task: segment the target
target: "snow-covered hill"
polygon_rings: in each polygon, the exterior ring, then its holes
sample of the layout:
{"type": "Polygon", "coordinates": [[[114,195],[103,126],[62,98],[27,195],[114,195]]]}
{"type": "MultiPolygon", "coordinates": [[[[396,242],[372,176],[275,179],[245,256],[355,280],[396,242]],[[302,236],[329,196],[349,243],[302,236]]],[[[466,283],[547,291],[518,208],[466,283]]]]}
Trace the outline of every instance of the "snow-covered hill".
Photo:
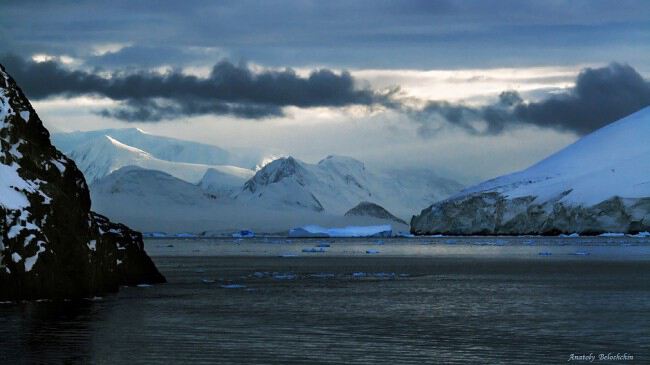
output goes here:
{"type": "MultiPolygon", "coordinates": [[[[155,143],[157,136],[151,136],[132,129],[125,130],[113,130],[101,131],[108,134],[89,132],[57,135],[64,140],[63,145],[71,148],[65,152],[77,163],[90,185],[119,168],[132,165],[148,169],[163,171],[189,182],[198,183],[209,169],[218,170],[231,182],[236,181],[239,186],[253,175],[254,171],[234,166],[218,165],[210,165],[181,161],[219,161],[215,158],[206,158],[210,154],[206,152],[204,156],[191,156],[187,149],[181,149],[178,154],[167,152],[155,143]],[[118,138],[122,138],[142,147],[146,147],[151,150],[145,150],[126,143],[118,138]],[[157,152],[157,156],[168,156],[171,160],[160,159],[149,151],[157,152]],[[140,136],[147,136],[142,141],[135,137],[140,136]],[[85,136],[83,140],[76,140],[81,135],[85,136]]],[[[163,147],[168,139],[163,138],[163,147]]],[[[219,151],[215,146],[214,156],[219,151]]],[[[173,145],[166,144],[173,151],[173,145]]],[[[210,151],[206,146],[206,151],[210,151]]]]}
{"type": "MultiPolygon", "coordinates": [[[[309,164],[290,157],[278,159],[268,164],[244,185],[244,190],[236,196],[239,201],[255,202],[268,207],[299,208],[342,215],[347,211],[361,202],[368,201],[377,203],[400,216],[408,217],[419,208],[438,200],[443,199],[461,189],[461,185],[450,180],[437,177],[432,173],[426,174],[426,178],[419,181],[413,179],[409,170],[382,172],[371,171],[361,162],[349,157],[329,156],[316,164],[309,164]]],[[[422,171],[412,172],[423,175],[422,171]]]]}
{"type": "Polygon", "coordinates": [[[426,209],[412,221],[412,230],[419,233],[444,232],[467,233],[549,233],[558,231],[567,232],[630,231],[647,230],[650,226],[650,132],[650,106],[598,130],[525,170],[490,180],[464,190],[446,201],[438,203],[426,209]]]}

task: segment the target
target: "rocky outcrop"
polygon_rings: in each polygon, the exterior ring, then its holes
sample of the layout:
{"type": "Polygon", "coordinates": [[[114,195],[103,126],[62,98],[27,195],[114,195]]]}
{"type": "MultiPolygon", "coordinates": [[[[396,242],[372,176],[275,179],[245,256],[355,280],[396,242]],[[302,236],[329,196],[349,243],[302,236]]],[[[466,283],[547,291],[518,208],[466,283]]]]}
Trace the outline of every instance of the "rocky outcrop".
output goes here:
{"type": "Polygon", "coordinates": [[[124,224],[115,223],[111,222],[108,218],[92,211],[91,213],[98,226],[100,233],[104,239],[113,242],[117,248],[116,255],[117,274],[120,285],[125,285],[129,286],[141,284],[153,284],[166,282],[165,278],[157,269],[150,257],[145,253],[142,233],[132,230],[124,224]]]}
{"type": "Polygon", "coordinates": [[[376,218],[388,220],[407,225],[405,221],[393,215],[389,211],[377,204],[369,202],[362,202],[357,205],[345,213],[345,216],[363,216],[376,218]]]}
{"type": "Polygon", "coordinates": [[[88,188],[84,177],[75,164],[50,143],[49,134],[26,97],[0,65],[0,300],[90,297],[117,290],[121,284],[165,282],[143,250],[141,237],[124,226],[117,226],[90,211],[91,203],[88,188]]]}
{"type": "Polygon", "coordinates": [[[578,233],[582,235],[593,235],[608,232],[617,232],[636,233],[642,231],[650,231],[650,198],[634,198],[626,199],[614,197],[592,206],[562,203],[562,196],[542,203],[535,203],[535,196],[528,196],[508,199],[498,192],[486,192],[457,197],[437,203],[422,211],[420,215],[413,217],[411,221],[411,232],[415,234],[478,235],[552,235],[578,233]]]}

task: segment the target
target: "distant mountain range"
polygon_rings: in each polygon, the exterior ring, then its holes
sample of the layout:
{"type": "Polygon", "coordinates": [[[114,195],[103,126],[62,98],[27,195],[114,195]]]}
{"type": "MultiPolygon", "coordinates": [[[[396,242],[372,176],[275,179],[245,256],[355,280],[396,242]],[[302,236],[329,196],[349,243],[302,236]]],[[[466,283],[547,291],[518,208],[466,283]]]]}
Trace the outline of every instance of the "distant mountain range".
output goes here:
{"type": "MultiPolygon", "coordinates": [[[[218,147],[148,134],[138,129],[112,129],[88,132],[58,133],[53,135],[53,142],[77,163],[90,185],[93,208],[99,212],[130,224],[142,230],[199,231],[225,231],[230,229],[253,228],[276,232],[284,231],[300,224],[313,224],[384,223],[388,220],[368,215],[345,216],[346,212],[362,202],[371,202],[379,205],[398,217],[407,218],[423,207],[449,196],[463,188],[457,182],[437,176],[434,172],[424,169],[410,169],[375,171],[368,168],[361,162],[350,157],[330,156],[313,165],[291,157],[278,158],[255,171],[254,166],[264,159],[262,153],[234,154],[218,147]]],[[[398,219],[392,219],[393,224],[401,224],[398,219]]]]}
{"type": "Polygon", "coordinates": [[[139,129],[130,128],[128,129],[113,129],[87,132],[57,133],[53,134],[52,138],[56,146],[75,161],[84,174],[89,184],[93,183],[122,167],[131,165],[149,169],[163,171],[189,182],[198,183],[210,168],[221,172],[240,185],[255,174],[252,168],[245,168],[229,165],[235,163],[242,165],[241,161],[247,161],[246,166],[253,167],[261,160],[261,156],[234,156],[228,152],[218,147],[148,134],[139,129]]]}

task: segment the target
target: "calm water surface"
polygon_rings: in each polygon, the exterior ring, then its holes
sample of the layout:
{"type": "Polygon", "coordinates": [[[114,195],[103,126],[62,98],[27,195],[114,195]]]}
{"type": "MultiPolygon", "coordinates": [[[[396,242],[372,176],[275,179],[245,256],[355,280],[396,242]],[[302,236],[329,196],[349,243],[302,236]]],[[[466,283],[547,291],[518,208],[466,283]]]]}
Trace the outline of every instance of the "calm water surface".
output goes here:
{"type": "Polygon", "coordinates": [[[145,245],[170,283],[160,286],[123,288],[119,294],[77,302],[0,304],[0,360],[4,363],[210,363],[345,364],[502,363],[566,363],[571,354],[632,353],[636,363],[650,363],[650,243],[647,239],[613,238],[548,239],[544,238],[425,238],[406,240],[288,240],[282,239],[150,240],[145,245]]]}

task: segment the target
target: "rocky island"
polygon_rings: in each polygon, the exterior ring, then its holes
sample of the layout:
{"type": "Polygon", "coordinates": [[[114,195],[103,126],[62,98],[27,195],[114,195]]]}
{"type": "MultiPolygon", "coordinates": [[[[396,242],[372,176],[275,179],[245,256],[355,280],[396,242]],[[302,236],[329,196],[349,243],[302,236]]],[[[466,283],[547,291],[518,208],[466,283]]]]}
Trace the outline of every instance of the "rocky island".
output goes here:
{"type": "Polygon", "coordinates": [[[144,250],[141,234],[92,212],[89,191],[84,177],[74,163],[51,144],[49,133],[26,97],[1,64],[0,67],[0,300],[85,298],[117,291],[120,285],[164,283],[164,279],[144,250]]]}

